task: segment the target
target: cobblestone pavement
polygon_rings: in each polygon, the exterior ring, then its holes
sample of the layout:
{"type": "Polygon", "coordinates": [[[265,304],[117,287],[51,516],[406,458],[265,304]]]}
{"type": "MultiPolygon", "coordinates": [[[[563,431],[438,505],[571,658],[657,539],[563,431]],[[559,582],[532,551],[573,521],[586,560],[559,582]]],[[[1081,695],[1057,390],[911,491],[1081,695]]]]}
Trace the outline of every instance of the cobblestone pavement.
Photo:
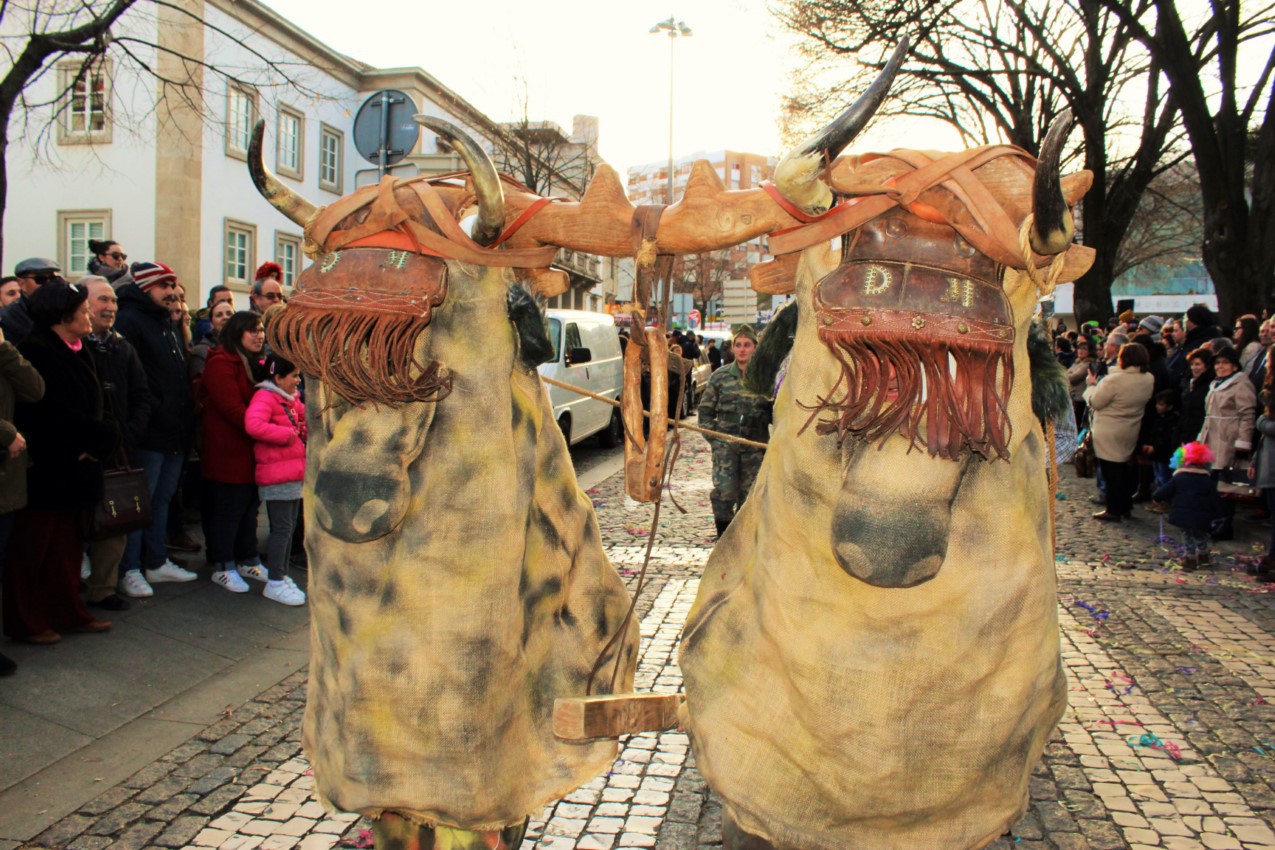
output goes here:
{"type": "MultiPolygon", "coordinates": [[[[992,850],[1144,850],[1151,847],[1255,850],[1275,847],[1275,712],[1275,586],[1255,584],[1241,569],[1262,547],[1266,526],[1242,521],[1239,540],[1218,545],[1215,569],[1181,573],[1170,538],[1173,529],[1139,508],[1135,521],[1111,527],[1090,520],[1092,485],[1064,473],[1058,508],[1059,609],[1071,704],[1031,782],[1030,808],[1011,834],[991,844],[992,850]]],[[[180,847],[281,850],[371,846],[368,825],[355,816],[326,814],[312,796],[313,781],[298,744],[306,681],[300,673],[234,710],[197,737],[54,825],[28,846],[80,850],[180,847]]],[[[523,850],[603,850],[626,847],[696,850],[721,846],[721,805],[697,773],[686,736],[676,730],[626,739],[612,770],[533,817],[523,850]]],[[[712,543],[708,447],[697,437],[687,435],[671,494],[683,511],[666,499],[639,610],[643,643],[636,685],[642,690],[676,692],[681,686],[675,646],[712,543]]],[[[618,475],[590,490],[612,559],[632,589],[643,559],[652,508],[627,501],[618,475]]]]}

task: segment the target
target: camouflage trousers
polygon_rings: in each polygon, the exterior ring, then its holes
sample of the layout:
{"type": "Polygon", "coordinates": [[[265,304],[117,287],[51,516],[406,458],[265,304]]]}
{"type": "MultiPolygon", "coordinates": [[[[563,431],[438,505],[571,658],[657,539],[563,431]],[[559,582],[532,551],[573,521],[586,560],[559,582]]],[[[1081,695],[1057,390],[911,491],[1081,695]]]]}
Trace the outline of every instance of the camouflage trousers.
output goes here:
{"type": "Polygon", "coordinates": [[[765,454],[765,450],[717,440],[712,440],[712,488],[710,499],[715,519],[728,523],[745,500],[756,478],[765,454]]]}

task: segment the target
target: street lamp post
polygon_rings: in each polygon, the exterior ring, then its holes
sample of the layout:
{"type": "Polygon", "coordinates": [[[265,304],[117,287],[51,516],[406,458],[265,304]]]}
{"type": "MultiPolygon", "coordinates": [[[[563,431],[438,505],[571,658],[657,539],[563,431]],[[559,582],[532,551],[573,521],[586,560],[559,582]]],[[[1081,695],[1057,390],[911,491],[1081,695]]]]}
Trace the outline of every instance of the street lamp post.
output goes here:
{"type": "MultiPolygon", "coordinates": [[[[673,135],[674,119],[674,43],[680,37],[690,37],[694,32],[684,23],[671,15],[668,19],[657,22],[648,30],[652,34],[666,33],[669,39],[669,139],[666,205],[672,206],[674,200],[674,139],[673,135]]],[[[664,286],[671,291],[660,293],[658,302],[661,306],[660,322],[666,330],[671,326],[671,316],[667,315],[671,306],[671,294],[672,280],[664,281],[664,286]]]]}
{"type": "Polygon", "coordinates": [[[674,199],[674,160],[673,137],[674,113],[674,43],[678,37],[688,37],[694,34],[685,23],[670,15],[668,19],[658,22],[649,29],[651,34],[666,33],[669,39],[669,146],[667,196],[667,204],[672,206],[674,199]]]}

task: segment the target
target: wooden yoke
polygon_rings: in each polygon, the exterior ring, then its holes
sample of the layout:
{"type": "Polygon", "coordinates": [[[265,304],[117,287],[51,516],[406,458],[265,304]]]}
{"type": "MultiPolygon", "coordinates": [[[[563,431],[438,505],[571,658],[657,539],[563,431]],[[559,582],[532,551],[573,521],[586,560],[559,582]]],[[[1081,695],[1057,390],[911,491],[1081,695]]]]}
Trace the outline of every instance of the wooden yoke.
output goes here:
{"type": "Polygon", "coordinates": [[[633,222],[636,276],[632,322],[633,332],[625,353],[624,386],[621,399],[625,431],[625,467],[626,493],[637,502],[658,502],[661,493],[664,455],[668,423],[668,348],[662,326],[647,329],[645,309],[650,300],[653,280],[665,280],[667,292],[672,266],[673,256],[656,254],[656,232],[664,206],[644,205],[635,209],[633,222]],[[641,380],[644,367],[650,376],[650,412],[649,435],[644,437],[641,380]]]}

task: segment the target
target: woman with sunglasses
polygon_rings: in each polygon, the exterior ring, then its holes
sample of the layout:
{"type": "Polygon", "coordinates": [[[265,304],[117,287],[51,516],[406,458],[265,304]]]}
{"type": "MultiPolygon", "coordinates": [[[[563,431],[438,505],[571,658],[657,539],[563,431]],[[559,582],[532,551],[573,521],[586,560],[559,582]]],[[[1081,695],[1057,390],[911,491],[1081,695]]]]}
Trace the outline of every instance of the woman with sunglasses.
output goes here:
{"type": "Polygon", "coordinates": [[[128,257],[118,242],[108,240],[89,240],[89,247],[94,255],[87,264],[89,274],[103,277],[116,286],[128,281],[121,280],[129,274],[128,257]]]}

